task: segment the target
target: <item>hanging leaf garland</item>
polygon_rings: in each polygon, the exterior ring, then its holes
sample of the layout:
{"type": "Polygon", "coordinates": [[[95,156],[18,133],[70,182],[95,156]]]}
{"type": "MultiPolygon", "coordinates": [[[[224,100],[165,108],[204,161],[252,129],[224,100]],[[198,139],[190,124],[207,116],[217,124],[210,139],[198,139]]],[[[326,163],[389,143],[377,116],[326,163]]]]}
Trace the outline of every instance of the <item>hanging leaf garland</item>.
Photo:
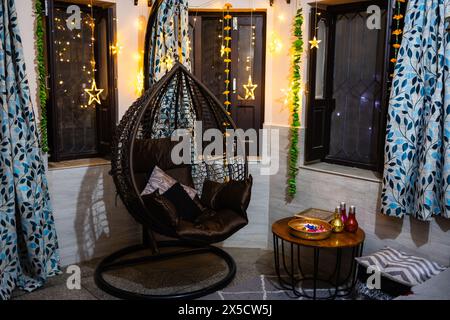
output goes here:
{"type": "Polygon", "coordinates": [[[44,28],[43,5],[42,1],[37,0],[35,2],[36,38],[36,42],[37,58],[36,56],[38,76],[37,74],[38,82],[38,104],[40,108],[40,124],[41,146],[43,152],[46,153],[49,151],[48,143],[47,114],[47,106],[46,108],[48,98],[46,85],[47,69],[46,71],[44,47],[45,43],[44,36],[44,28]]]}
{"type": "Polygon", "coordinates": [[[301,8],[297,10],[294,22],[294,33],[295,39],[293,43],[293,56],[292,93],[292,102],[291,111],[292,121],[290,131],[290,147],[288,157],[289,155],[288,182],[288,193],[290,197],[295,197],[297,190],[296,180],[298,172],[298,167],[299,147],[298,149],[299,139],[300,115],[299,115],[301,103],[301,60],[303,52],[303,44],[304,46],[302,31],[303,22],[304,20],[302,10],[301,8]]]}

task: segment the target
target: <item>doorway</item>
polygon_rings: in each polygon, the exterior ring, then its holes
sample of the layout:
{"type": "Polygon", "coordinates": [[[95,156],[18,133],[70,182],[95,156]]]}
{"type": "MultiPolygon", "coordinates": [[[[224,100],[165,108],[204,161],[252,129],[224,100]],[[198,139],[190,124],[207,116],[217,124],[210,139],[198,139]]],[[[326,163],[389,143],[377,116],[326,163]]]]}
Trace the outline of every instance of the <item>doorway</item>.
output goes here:
{"type": "Polygon", "coordinates": [[[93,157],[108,157],[110,152],[111,140],[117,119],[116,65],[114,53],[111,49],[115,40],[114,8],[94,6],[93,11],[95,21],[94,40],[94,53],[96,64],[94,72],[91,65],[92,52],[90,20],[91,9],[88,5],[63,1],[46,0],[47,21],[46,28],[47,39],[48,81],[49,99],[47,109],[49,135],[50,161],[59,161],[93,157]],[[92,87],[93,79],[103,91],[99,96],[101,103],[88,104],[89,96],[84,90],[92,87]],[[79,24],[69,18],[79,10],[79,24]]]}
{"type": "MultiPolygon", "coordinates": [[[[245,130],[250,129],[262,129],[264,120],[264,98],[265,60],[266,18],[266,13],[258,11],[241,11],[237,12],[231,12],[232,18],[231,40],[230,45],[231,50],[230,77],[230,100],[231,104],[230,113],[237,127],[245,130]],[[254,91],[254,97],[246,97],[246,91],[244,85],[248,85],[249,74],[252,78],[252,83],[258,85],[254,91]]],[[[221,47],[223,43],[223,11],[191,11],[189,19],[190,27],[192,71],[197,78],[208,87],[217,98],[223,103],[225,99],[224,95],[225,87],[225,74],[226,64],[220,54],[221,47]]]]}
{"type": "Polygon", "coordinates": [[[390,48],[387,24],[388,18],[388,8],[384,1],[375,0],[348,4],[329,6],[324,9],[311,8],[310,21],[316,21],[311,24],[309,39],[316,37],[322,41],[318,48],[309,50],[308,63],[308,96],[305,162],[321,161],[372,170],[376,170],[382,166],[383,160],[380,156],[383,152],[385,114],[386,116],[385,93],[385,84],[387,80],[387,63],[386,54],[390,48]],[[377,5],[379,9],[379,27],[369,27],[367,23],[370,15],[367,11],[370,5],[377,5]]]}

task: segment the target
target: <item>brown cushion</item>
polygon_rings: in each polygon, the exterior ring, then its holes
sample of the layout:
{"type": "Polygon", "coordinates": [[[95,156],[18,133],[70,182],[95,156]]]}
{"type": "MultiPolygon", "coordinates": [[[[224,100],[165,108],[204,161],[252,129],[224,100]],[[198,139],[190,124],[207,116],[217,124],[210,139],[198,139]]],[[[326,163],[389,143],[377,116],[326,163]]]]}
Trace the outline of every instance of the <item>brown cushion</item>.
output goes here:
{"type": "Polygon", "coordinates": [[[141,196],[143,201],[150,214],[155,217],[156,220],[161,222],[174,228],[176,228],[179,222],[179,217],[176,209],[174,205],[168,200],[162,196],[157,191],[153,193],[141,196]]]}
{"type": "Polygon", "coordinates": [[[216,197],[221,189],[225,186],[225,184],[209,180],[205,180],[203,186],[201,198],[201,202],[207,207],[212,209],[216,208],[215,203],[216,197]]]}
{"type": "Polygon", "coordinates": [[[223,241],[243,227],[248,223],[244,217],[233,211],[228,209],[224,209],[216,212],[207,211],[203,214],[207,217],[200,216],[194,223],[182,220],[180,220],[177,230],[178,235],[185,239],[193,239],[203,241],[209,243],[215,243],[223,241]]]}
{"type": "Polygon", "coordinates": [[[238,213],[245,215],[250,201],[251,195],[251,191],[253,180],[251,174],[246,180],[242,181],[230,181],[224,184],[224,185],[218,192],[215,198],[214,203],[214,210],[229,209],[233,210],[238,213]]]}
{"type": "Polygon", "coordinates": [[[148,173],[155,166],[159,166],[163,171],[177,166],[171,161],[171,152],[174,146],[180,142],[171,140],[170,136],[169,138],[151,139],[135,139],[133,153],[134,153],[133,160],[133,168],[135,173],[148,173]]]}
{"type": "Polygon", "coordinates": [[[193,221],[202,214],[201,210],[185,191],[180,183],[176,183],[164,193],[161,195],[168,200],[173,204],[176,209],[177,216],[184,220],[193,221]]]}
{"type": "Polygon", "coordinates": [[[173,178],[175,179],[182,184],[188,186],[192,188],[194,187],[194,184],[191,173],[191,166],[180,166],[182,167],[177,167],[166,170],[165,172],[173,178]]]}

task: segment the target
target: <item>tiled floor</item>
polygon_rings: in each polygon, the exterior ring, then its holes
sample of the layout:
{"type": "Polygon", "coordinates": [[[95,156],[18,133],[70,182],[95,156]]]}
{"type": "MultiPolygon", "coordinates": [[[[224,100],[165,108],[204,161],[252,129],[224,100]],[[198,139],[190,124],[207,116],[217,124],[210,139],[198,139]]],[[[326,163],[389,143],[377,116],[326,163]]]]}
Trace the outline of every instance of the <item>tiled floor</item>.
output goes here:
{"type": "MultiPolygon", "coordinates": [[[[155,263],[150,266],[144,265],[137,267],[131,267],[107,276],[107,279],[117,286],[126,288],[137,292],[154,293],[161,294],[170,290],[181,291],[187,289],[197,288],[223,275],[226,270],[226,266],[214,256],[205,255],[194,259],[174,260],[169,264],[155,263]]],[[[93,260],[80,265],[82,278],[81,283],[81,290],[69,290],[66,283],[70,275],[65,273],[59,276],[50,279],[44,287],[32,293],[25,293],[18,290],[14,291],[13,299],[20,300],[94,300],[98,299],[102,300],[117,299],[97,288],[93,278],[94,269],[99,260],[93,260]]],[[[268,275],[274,274],[273,267],[272,252],[258,249],[227,248],[226,251],[232,255],[237,265],[237,274],[230,287],[259,277],[263,274],[268,275]]],[[[217,294],[206,298],[218,299],[217,294]]]]}

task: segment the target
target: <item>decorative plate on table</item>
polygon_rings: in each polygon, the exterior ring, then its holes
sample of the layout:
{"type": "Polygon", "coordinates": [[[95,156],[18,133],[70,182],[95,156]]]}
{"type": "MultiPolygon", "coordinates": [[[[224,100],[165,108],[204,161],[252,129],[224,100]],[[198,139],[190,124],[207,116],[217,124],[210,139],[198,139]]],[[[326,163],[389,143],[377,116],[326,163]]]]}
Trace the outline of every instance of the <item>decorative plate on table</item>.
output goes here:
{"type": "Polygon", "coordinates": [[[295,218],[289,221],[288,225],[290,229],[290,233],[294,236],[304,239],[309,240],[322,240],[327,238],[331,235],[332,231],[332,226],[328,223],[324,221],[317,219],[295,218]]]}
{"type": "Polygon", "coordinates": [[[305,210],[294,215],[294,216],[298,218],[309,219],[319,219],[324,221],[329,222],[334,219],[334,212],[329,211],[320,209],[312,208],[308,208],[310,209],[305,210]]]}

